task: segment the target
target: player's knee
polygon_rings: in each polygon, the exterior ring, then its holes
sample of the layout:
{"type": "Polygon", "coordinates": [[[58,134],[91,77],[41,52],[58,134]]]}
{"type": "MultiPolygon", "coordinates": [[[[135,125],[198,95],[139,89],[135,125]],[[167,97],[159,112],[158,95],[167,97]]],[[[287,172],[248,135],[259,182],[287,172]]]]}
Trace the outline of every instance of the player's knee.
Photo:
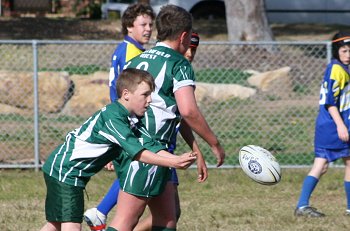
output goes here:
{"type": "Polygon", "coordinates": [[[345,168],[350,168],[350,157],[345,157],[347,158],[343,158],[343,160],[345,168]]]}
{"type": "Polygon", "coordinates": [[[323,167],[321,173],[321,175],[325,174],[328,170],[329,165],[327,162],[323,167]]]}

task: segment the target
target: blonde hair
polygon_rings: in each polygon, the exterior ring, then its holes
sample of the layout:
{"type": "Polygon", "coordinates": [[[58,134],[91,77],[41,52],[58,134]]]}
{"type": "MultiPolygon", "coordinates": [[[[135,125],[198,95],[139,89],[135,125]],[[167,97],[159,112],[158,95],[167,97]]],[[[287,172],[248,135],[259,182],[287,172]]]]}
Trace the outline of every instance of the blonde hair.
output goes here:
{"type": "Polygon", "coordinates": [[[151,90],[153,92],[155,88],[155,84],[153,76],[148,72],[143,70],[141,70],[134,68],[130,68],[123,70],[118,77],[116,85],[116,89],[118,97],[119,98],[121,97],[122,93],[123,90],[126,89],[130,91],[130,92],[134,92],[137,88],[138,85],[142,82],[144,82],[149,85],[151,90]]]}

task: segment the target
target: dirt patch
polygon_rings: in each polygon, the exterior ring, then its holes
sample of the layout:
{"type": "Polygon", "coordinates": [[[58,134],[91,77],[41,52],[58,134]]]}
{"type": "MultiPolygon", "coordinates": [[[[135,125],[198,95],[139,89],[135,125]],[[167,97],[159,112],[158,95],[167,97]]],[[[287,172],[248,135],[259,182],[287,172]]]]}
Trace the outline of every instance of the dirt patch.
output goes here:
{"type": "Polygon", "coordinates": [[[0,18],[0,39],[7,39],[11,40],[24,39],[44,39],[75,40],[113,40],[122,38],[120,31],[120,24],[118,21],[98,20],[70,19],[61,19],[39,18],[0,18]]]}
{"type": "MultiPolygon", "coordinates": [[[[75,40],[120,40],[122,37],[121,31],[120,20],[93,20],[69,18],[8,18],[0,17],[0,39],[12,40],[25,39],[44,39],[75,40]]],[[[293,41],[298,40],[316,41],[329,40],[334,33],[339,30],[349,30],[350,26],[328,25],[302,24],[292,24],[288,25],[280,24],[272,24],[271,27],[276,40],[289,40],[293,41]]],[[[201,39],[206,40],[227,40],[227,30],[225,20],[200,20],[194,22],[194,29],[201,35],[201,39]]],[[[153,33],[154,39],[157,33],[153,33]]]]}

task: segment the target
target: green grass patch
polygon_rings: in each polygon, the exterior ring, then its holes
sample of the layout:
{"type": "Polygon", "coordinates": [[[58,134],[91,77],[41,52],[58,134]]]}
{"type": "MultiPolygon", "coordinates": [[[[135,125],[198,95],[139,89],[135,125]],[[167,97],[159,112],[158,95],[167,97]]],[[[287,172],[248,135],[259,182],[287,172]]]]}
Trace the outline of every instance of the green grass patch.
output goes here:
{"type": "Polygon", "coordinates": [[[247,73],[240,70],[234,69],[212,68],[214,69],[205,69],[199,70],[195,72],[196,77],[196,81],[201,82],[213,83],[217,83],[234,84],[247,85],[247,84],[246,80],[252,75],[247,73]]]}
{"type": "Polygon", "coordinates": [[[33,122],[33,118],[31,117],[27,117],[16,114],[0,114],[0,122],[33,122]]]}

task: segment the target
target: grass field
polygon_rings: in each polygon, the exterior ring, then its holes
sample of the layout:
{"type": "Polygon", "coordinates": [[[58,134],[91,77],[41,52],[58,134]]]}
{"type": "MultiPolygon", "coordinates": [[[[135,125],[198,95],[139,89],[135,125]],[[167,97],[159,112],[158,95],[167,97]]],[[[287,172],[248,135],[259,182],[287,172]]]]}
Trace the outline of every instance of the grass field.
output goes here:
{"type": "MultiPolygon", "coordinates": [[[[178,231],[253,231],[257,230],[270,231],[293,231],[297,230],[310,231],[319,230],[336,231],[349,230],[350,224],[350,217],[344,215],[346,205],[343,184],[343,168],[331,168],[321,181],[315,191],[311,201],[312,205],[328,215],[324,218],[309,219],[293,217],[293,213],[303,179],[309,169],[282,169],[282,181],[274,186],[265,186],[257,184],[244,175],[241,169],[210,169],[208,181],[202,184],[196,183],[196,172],[193,168],[185,171],[179,171],[180,183],[179,187],[182,211],[182,215],[178,224],[178,231]]],[[[30,170],[0,170],[0,230],[9,231],[39,230],[45,222],[44,203],[46,190],[41,171],[37,172],[30,170]]],[[[114,173],[102,171],[91,179],[86,190],[89,198],[85,197],[85,207],[91,207],[95,206],[107,190],[114,179],[114,173]]],[[[82,231],[88,231],[88,227],[84,223],[82,231]]]]}

